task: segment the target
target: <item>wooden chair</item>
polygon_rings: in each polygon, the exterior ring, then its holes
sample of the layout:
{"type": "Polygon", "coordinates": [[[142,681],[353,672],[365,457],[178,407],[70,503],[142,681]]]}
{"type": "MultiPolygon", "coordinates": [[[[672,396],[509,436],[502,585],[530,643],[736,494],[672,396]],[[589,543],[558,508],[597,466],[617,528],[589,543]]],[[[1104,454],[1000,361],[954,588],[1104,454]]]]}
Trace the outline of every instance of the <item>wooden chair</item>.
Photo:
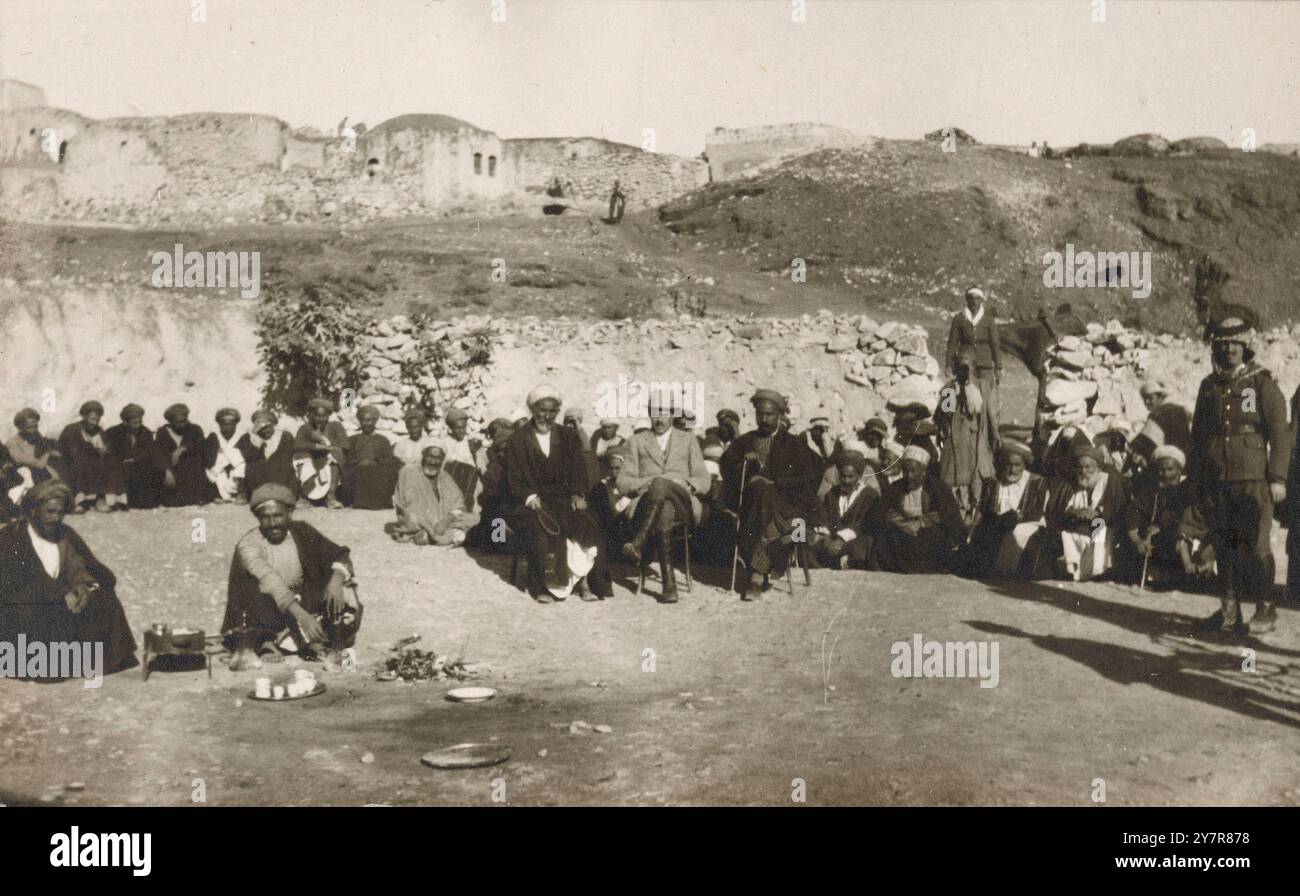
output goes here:
{"type": "MultiPolygon", "coordinates": [[[[683,520],[674,523],[669,532],[669,540],[668,551],[672,552],[676,544],[680,542],[683,546],[684,554],[685,589],[687,593],[691,593],[692,587],[690,548],[690,523],[683,520]]],[[[639,575],[636,596],[640,595],[644,587],[648,562],[643,561],[639,566],[638,571],[639,575]]],[[[664,559],[671,564],[673,558],[670,556],[664,559]]]]}

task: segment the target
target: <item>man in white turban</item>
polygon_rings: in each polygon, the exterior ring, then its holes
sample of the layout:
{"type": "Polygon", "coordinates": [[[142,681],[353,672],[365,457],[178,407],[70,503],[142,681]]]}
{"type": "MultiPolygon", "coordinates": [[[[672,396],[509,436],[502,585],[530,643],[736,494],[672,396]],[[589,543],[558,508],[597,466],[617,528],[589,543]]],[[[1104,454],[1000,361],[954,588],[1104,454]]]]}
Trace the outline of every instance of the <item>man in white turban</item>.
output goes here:
{"type": "Polygon", "coordinates": [[[532,420],[513,432],[504,449],[505,491],[502,511],[509,526],[523,542],[527,558],[528,593],[543,605],[564,599],[575,590],[585,599],[612,598],[612,582],[605,559],[605,539],[598,520],[587,508],[587,497],[592,487],[581,438],[575,429],[555,424],[561,405],[560,396],[554,388],[544,383],[531,391],[527,400],[532,420]],[[549,553],[556,557],[558,583],[553,588],[546,582],[546,559],[549,553]]]}

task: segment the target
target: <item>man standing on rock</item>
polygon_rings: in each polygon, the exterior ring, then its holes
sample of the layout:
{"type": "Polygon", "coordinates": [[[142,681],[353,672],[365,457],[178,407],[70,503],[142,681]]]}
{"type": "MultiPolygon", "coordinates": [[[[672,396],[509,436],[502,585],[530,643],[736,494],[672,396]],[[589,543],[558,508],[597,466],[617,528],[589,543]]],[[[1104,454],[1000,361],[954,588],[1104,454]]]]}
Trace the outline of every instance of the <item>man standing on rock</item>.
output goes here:
{"type": "Polygon", "coordinates": [[[993,315],[986,305],[983,289],[972,287],[965,292],[965,307],[953,316],[945,353],[945,370],[952,372],[959,348],[969,345],[975,352],[973,378],[988,407],[995,435],[1000,421],[1000,404],[998,394],[1003,368],[999,339],[993,315]]]}
{"type": "Polygon", "coordinates": [[[1205,521],[1218,558],[1223,585],[1222,608],[1203,623],[1203,628],[1236,634],[1269,632],[1276,626],[1276,612],[1271,599],[1275,569],[1269,538],[1274,505],[1285,500],[1291,440],[1285,399],[1271,372],[1256,363],[1249,344],[1259,320],[1251,308],[1228,304],[1210,327],[1213,372],[1202,380],[1193,413],[1189,478],[1198,483],[1203,491],[1205,521]],[[1240,617],[1240,600],[1254,597],[1258,605],[1249,627],[1240,617]]]}

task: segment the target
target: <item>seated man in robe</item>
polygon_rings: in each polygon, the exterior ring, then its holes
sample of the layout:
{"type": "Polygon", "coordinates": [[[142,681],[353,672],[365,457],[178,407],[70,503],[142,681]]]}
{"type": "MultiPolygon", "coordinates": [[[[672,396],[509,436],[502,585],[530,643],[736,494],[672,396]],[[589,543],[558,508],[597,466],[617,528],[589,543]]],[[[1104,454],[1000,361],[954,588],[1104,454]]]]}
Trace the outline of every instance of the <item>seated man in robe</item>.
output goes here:
{"type": "Polygon", "coordinates": [[[1108,429],[1098,435],[1095,444],[1102,450],[1105,460],[1103,466],[1120,472],[1127,484],[1134,473],[1133,465],[1129,462],[1130,446],[1132,439],[1132,431],[1126,422],[1118,418],[1110,422],[1108,429]]]}
{"type": "Polygon", "coordinates": [[[205,462],[208,478],[217,492],[216,503],[245,503],[244,479],[246,468],[246,461],[237,446],[238,442],[237,430],[241,415],[235,408],[224,408],[218,411],[215,418],[217,429],[208,434],[205,444],[205,462]]]}
{"type": "Polygon", "coordinates": [[[308,401],[305,421],[296,434],[298,441],[308,437],[314,441],[328,443],[331,448],[331,460],[341,468],[345,460],[347,437],[346,429],[340,421],[331,419],[334,411],[334,404],[328,399],[318,397],[308,401]]]}
{"type": "Polygon", "coordinates": [[[718,410],[716,417],[717,425],[706,430],[705,435],[705,444],[717,444],[725,451],[739,434],[740,426],[740,417],[736,411],[729,409],[718,410]]]}
{"type": "Polygon", "coordinates": [[[347,433],[341,422],[330,419],[334,409],[332,401],[322,398],[315,398],[308,401],[307,419],[299,429],[295,441],[295,468],[302,489],[304,481],[303,465],[309,459],[317,471],[316,482],[328,481],[328,490],[321,501],[314,494],[308,498],[314,504],[323,504],[331,509],[340,509],[344,506],[338,499],[337,491],[342,480],[342,470],[346,460],[347,433]],[[328,453],[325,459],[329,469],[321,467],[320,453],[303,447],[307,443],[326,447],[328,453]]]}
{"type": "Polygon", "coordinates": [[[353,568],[348,548],[337,545],[306,522],[292,519],[297,496],[287,487],[273,482],[261,485],[250,495],[249,506],[259,524],[239,539],[231,563],[227,602],[222,629],[225,646],[235,654],[229,667],[233,670],[280,659],[282,650],[323,661],[328,669],[337,667],[339,652],[353,646],[361,622],[362,607],[356,592],[353,568]]]}
{"type": "Polygon", "coordinates": [[[445,416],[447,435],[443,443],[446,453],[444,468],[456,483],[464,496],[466,508],[474,508],[480,491],[482,475],[486,468],[486,461],[481,440],[467,437],[469,417],[467,411],[453,407],[445,416]]]}
{"type": "Polygon", "coordinates": [[[895,442],[904,448],[915,444],[925,449],[933,462],[938,459],[938,451],[934,443],[933,436],[935,429],[931,420],[932,410],[919,400],[907,403],[890,403],[886,407],[894,413],[895,442]]]}
{"type": "Polygon", "coordinates": [[[244,433],[236,442],[236,446],[245,461],[245,477],[244,488],[246,496],[262,485],[271,482],[283,485],[297,493],[297,481],[293,465],[294,447],[294,437],[287,431],[278,428],[278,415],[270,409],[259,409],[252,414],[250,432],[244,433]]]}
{"type": "MultiPolygon", "coordinates": [[[[1079,427],[1069,423],[1060,429],[1056,437],[1047,448],[1039,464],[1041,474],[1050,481],[1058,479],[1067,480],[1073,476],[1075,463],[1074,455],[1076,451],[1093,445],[1093,441],[1089,434],[1079,427]]],[[[1102,451],[1103,464],[1106,456],[1102,451]]]]}
{"type": "Polygon", "coordinates": [[[986,482],[994,478],[993,455],[998,439],[989,403],[972,377],[976,352],[970,345],[964,345],[956,351],[952,362],[954,378],[942,387],[934,420],[940,445],[939,477],[952,489],[964,522],[973,525],[977,504],[986,482]]]}
{"type": "Polygon", "coordinates": [[[11,460],[18,468],[23,481],[16,492],[10,491],[10,497],[16,503],[21,501],[22,494],[33,485],[53,479],[68,479],[68,462],[56,442],[43,436],[39,430],[40,414],[32,408],[24,408],[15,415],[13,422],[17,432],[6,444],[11,460]]]}
{"type": "MultiPolygon", "coordinates": [[[[1182,587],[1184,579],[1194,577],[1198,566],[1205,566],[1205,558],[1198,540],[1186,538],[1179,529],[1184,517],[1196,503],[1197,496],[1194,483],[1184,477],[1185,457],[1182,451],[1173,445],[1163,445],[1153,451],[1153,475],[1142,476],[1134,484],[1133,494],[1123,513],[1124,538],[1120,540],[1117,556],[1117,579],[1124,582],[1167,587],[1182,587]],[[1146,569],[1145,582],[1143,578],[1144,565],[1146,569]]],[[[1213,551],[1208,543],[1203,549],[1213,551]]]]}
{"type": "Polygon", "coordinates": [[[831,569],[850,568],[865,569],[870,537],[866,531],[867,518],[881,491],[879,477],[864,475],[868,468],[877,474],[879,469],[861,453],[853,450],[844,450],[837,456],[836,463],[839,473],[839,482],[830,489],[825,496],[813,530],[812,548],[819,565],[831,569]]]}
{"type": "Polygon", "coordinates": [[[783,575],[788,564],[795,525],[806,524],[817,511],[817,488],[822,476],[822,462],[801,439],[780,428],[780,421],[787,408],[786,399],[773,389],[758,389],[751,400],[755,410],[757,429],[736,438],[725,452],[720,462],[728,504],[741,520],[736,544],[745,572],[738,582],[742,600],[755,601],[770,585],[770,575],[783,575]]]}
{"type": "Polygon", "coordinates": [[[485,469],[482,480],[482,488],[478,497],[478,507],[479,525],[471,530],[467,539],[470,544],[480,549],[501,553],[508,551],[503,527],[497,521],[504,522],[505,484],[504,449],[514,430],[511,421],[506,418],[494,418],[484,430],[490,442],[484,451],[485,469]]]}
{"type": "MultiPolygon", "coordinates": [[[[29,646],[36,643],[47,645],[47,657],[52,645],[87,645],[93,652],[82,660],[82,676],[109,674],[137,666],[136,643],[123,608],[115,593],[116,576],[95,557],[81,537],[63,522],[73,499],[72,491],[62,480],[50,479],[31,488],[23,495],[22,510],[25,519],[12,521],[0,530],[0,644],[16,649],[21,637],[29,646]],[[86,669],[87,662],[99,668],[86,669]]],[[[22,678],[43,680],[56,679],[67,669],[37,668],[27,662],[22,678]]],[[[18,668],[6,668],[5,651],[0,647],[0,676],[19,676],[18,668]]]]}
{"type": "Polygon", "coordinates": [[[122,408],[119,415],[121,422],[106,430],[105,437],[113,463],[113,481],[109,487],[119,498],[115,505],[117,509],[152,509],[160,504],[163,478],[153,461],[154,432],[143,425],[144,410],[139,404],[129,403],[122,408]]]}
{"type": "Polygon", "coordinates": [[[626,443],[626,439],[620,434],[620,422],[615,418],[605,418],[600,421],[600,426],[592,435],[590,441],[592,452],[601,466],[601,473],[602,477],[609,475],[609,461],[608,452],[626,443]]]}
{"type": "Polygon", "coordinates": [[[633,536],[622,548],[623,555],[639,567],[651,541],[660,558],[662,590],[661,603],[675,603],[678,597],[672,560],[671,529],[679,521],[692,528],[701,521],[703,507],[700,496],[708,493],[711,483],[700,446],[693,433],[673,427],[674,410],[671,401],[653,395],[651,403],[651,430],[634,435],[629,441],[626,459],[618,475],[617,483],[620,493],[632,497],[631,517],[633,536]]]}
{"type": "Polygon", "coordinates": [[[155,432],[155,464],[163,476],[162,503],[166,508],[209,504],[215,498],[215,489],[208,480],[204,458],[205,437],[202,428],[189,420],[189,407],[182,403],[177,403],[164,410],[165,425],[155,432]]]}
{"type": "Polygon", "coordinates": [[[334,459],[331,444],[317,433],[309,432],[296,441],[294,447],[293,465],[299,496],[313,506],[337,509],[344,507],[336,497],[342,472],[334,459]]]}
{"type": "Polygon", "coordinates": [[[387,524],[384,529],[395,541],[420,545],[461,546],[469,530],[479,523],[479,515],[470,510],[458,485],[445,468],[446,451],[439,444],[425,447],[420,466],[407,465],[400,471],[393,502],[398,518],[396,522],[387,524]]]}
{"type": "Polygon", "coordinates": [[[903,447],[889,438],[888,424],[879,416],[868,419],[859,433],[860,438],[868,450],[863,454],[868,460],[874,462],[880,470],[884,471],[896,464],[901,457],[903,447]]]}
{"type": "Polygon", "coordinates": [[[837,441],[831,463],[824,472],[818,491],[819,501],[839,482],[838,459],[844,451],[856,451],[866,458],[872,468],[868,475],[884,480],[897,479],[899,472],[897,464],[904,449],[888,438],[888,425],[878,417],[872,417],[855,436],[848,434],[841,435],[837,441]]]}
{"type": "Polygon", "coordinates": [[[912,444],[905,449],[899,464],[901,475],[899,481],[886,483],[870,515],[866,527],[872,541],[864,561],[867,569],[900,573],[926,573],[946,571],[965,536],[964,526],[953,493],[932,470],[930,453],[922,445],[912,444]]]}
{"type": "Polygon", "coordinates": [[[582,598],[601,599],[613,596],[612,581],[606,564],[604,536],[597,519],[587,508],[587,497],[593,484],[589,479],[584,447],[576,429],[555,425],[561,404],[558,392],[546,384],[530,391],[527,403],[532,416],[531,422],[513,432],[505,448],[506,499],[503,510],[508,526],[523,543],[527,558],[529,594],[539,603],[548,604],[577,590],[582,598]],[[547,556],[556,557],[557,576],[554,587],[547,584],[547,556]]]}
{"type": "Polygon", "coordinates": [[[393,453],[392,442],[375,431],[381,415],[379,409],[372,405],[365,405],[356,412],[360,432],[349,437],[346,444],[345,463],[339,495],[347,505],[360,509],[375,510],[391,508],[393,495],[401,465],[393,453]]]}
{"type": "Polygon", "coordinates": [[[1074,467],[1072,477],[1052,482],[1045,517],[1046,526],[1031,538],[1022,559],[1022,571],[1034,579],[1057,577],[1076,581],[1086,581],[1110,572],[1114,563],[1114,548],[1121,528],[1126,497],[1121,477],[1115,470],[1103,469],[1104,453],[1090,445],[1080,445],[1073,450],[1074,467]]]}
{"type": "Polygon", "coordinates": [[[403,465],[419,465],[425,448],[439,441],[427,431],[428,417],[424,410],[418,407],[411,407],[404,414],[404,423],[406,427],[406,433],[396,439],[393,448],[394,454],[403,465]]]}
{"type": "MultiPolygon", "coordinates": [[[[601,479],[601,467],[590,444],[590,436],[582,426],[583,414],[580,409],[567,409],[564,414],[564,426],[576,432],[578,436],[587,472],[588,481],[593,486],[601,479]]],[[[587,494],[588,500],[591,494],[587,494]]]]}
{"type": "Polygon", "coordinates": [[[611,554],[619,554],[632,534],[630,512],[634,499],[618,485],[618,480],[628,456],[630,446],[625,442],[618,447],[611,449],[606,456],[609,472],[592,490],[591,511],[597,516],[607,536],[607,548],[611,554]]]}
{"type": "Polygon", "coordinates": [[[120,497],[112,491],[111,460],[109,454],[105,432],[101,425],[103,406],[97,401],[87,401],[80,408],[80,419],[64,428],[59,439],[59,450],[68,463],[68,482],[74,493],[74,513],[80,513],[92,506],[99,512],[110,512],[116,505],[120,497]]]}
{"type": "Polygon", "coordinates": [[[800,437],[804,440],[810,450],[820,458],[825,469],[832,465],[832,455],[835,447],[829,433],[830,421],[828,417],[819,415],[810,418],[808,429],[804,431],[800,437]]]}
{"type": "Polygon", "coordinates": [[[1022,555],[1030,539],[1042,526],[1048,495],[1048,480],[1028,470],[1027,465],[1033,458],[1032,448],[1021,442],[1004,437],[995,455],[995,478],[986,481],[977,504],[973,530],[968,543],[960,553],[954,572],[972,578],[1011,577],[1018,574],[1022,555]]]}
{"type": "Polygon", "coordinates": [[[562,420],[564,426],[576,429],[585,446],[589,442],[590,436],[583,425],[584,415],[581,409],[575,407],[565,409],[562,420]]]}
{"type": "Polygon", "coordinates": [[[1133,472],[1138,473],[1153,463],[1153,450],[1167,444],[1178,448],[1186,455],[1191,446],[1191,429],[1192,415],[1188,409],[1170,400],[1167,386],[1159,380],[1147,380],[1140,388],[1140,395],[1149,414],[1130,443],[1129,462],[1133,472]]]}

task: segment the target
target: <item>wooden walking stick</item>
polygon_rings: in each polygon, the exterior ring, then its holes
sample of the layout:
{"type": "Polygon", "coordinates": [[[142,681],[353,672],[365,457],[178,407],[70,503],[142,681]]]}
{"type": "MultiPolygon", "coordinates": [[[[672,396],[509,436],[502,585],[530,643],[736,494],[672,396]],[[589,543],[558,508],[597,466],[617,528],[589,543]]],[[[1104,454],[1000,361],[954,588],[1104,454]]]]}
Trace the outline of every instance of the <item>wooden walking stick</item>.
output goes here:
{"type": "Polygon", "coordinates": [[[736,514],[736,522],[735,543],[733,549],[733,561],[731,569],[731,583],[730,590],[734,592],[736,581],[736,568],[739,558],[739,538],[741,522],[740,514],[743,508],[743,500],[745,484],[747,476],[747,458],[742,463],[742,476],[738,504],[736,514]]]}
{"type": "MultiPolygon", "coordinates": [[[[1145,590],[1145,585],[1147,578],[1149,562],[1151,555],[1149,551],[1144,557],[1139,590],[1145,590]]],[[[1152,518],[1149,524],[1148,529],[1153,526],[1158,514],[1160,499],[1160,493],[1157,485],[1157,490],[1153,504],[1152,518]]]]}

